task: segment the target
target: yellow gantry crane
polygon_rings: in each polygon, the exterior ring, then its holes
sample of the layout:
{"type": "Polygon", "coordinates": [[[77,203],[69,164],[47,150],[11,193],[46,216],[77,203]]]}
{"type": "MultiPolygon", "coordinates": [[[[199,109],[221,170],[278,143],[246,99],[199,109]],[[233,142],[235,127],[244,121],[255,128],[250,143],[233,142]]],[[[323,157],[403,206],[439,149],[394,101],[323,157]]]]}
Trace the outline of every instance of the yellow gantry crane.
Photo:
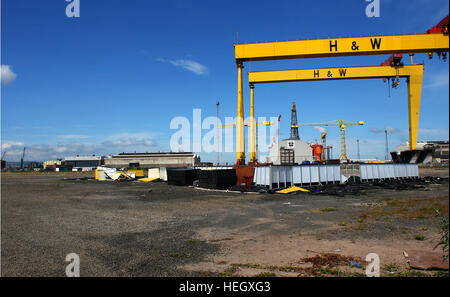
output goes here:
{"type": "MultiPolygon", "coordinates": [[[[348,126],[357,126],[364,125],[364,121],[352,122],[347,122],[343,120],[339,119],[339,120],[321,123],[315,123],[299,124],[299,126],[338,126],[340,127],[341,143],[341,154],[339,158],[339,160],[343,160],[344,158],[347,162],[351,162],[346,152],[346,142],[345,138],[346,138],[345,134],[346,132],[345,127],[348,126]]],[[[326,133],[324,133],[325,135],[322,134],[323,137],[325,137],[326,133]]]]}
{"type": "Polygon", "coordinates": [[[250,84],[284,82],[324,80],[364,79],[383,78],[387,79],[403,77],[407,78],[408,92],[409,140],[411,151],[416,148],[418,129],[420,106],[423,72],[423,64],[417,64],[413,65],[355,67],[323,68],[279,71],[251,72],[248,73],[250,84]]]}
{"type": "MultiPolygon", "coordinates": [[[[403,35],[375,36],[322,39],[275,42],[244,44],[235,44],[235,57],[238,70],[237,107],[237,115],[238,119],[237,126],[237,164],[245,164],[244,125],[243,83],[242,72],[244,66],[244,62],[288,59],[332,57],[346,56],[377,55],[385,54],[404,53],[414,54],[415,53],[433,53],[444,54],[449,51],[449,41],[448,30],[439,30],[430,32],[427,34],[403,35]]],[[[410,106],[410,143],[411,149],[415,149],[416,141],[413,134],[418,131],[415,127],[411,127],[411,112],[417,111],[417,120],[418,114],[419,106],[410,106]]],[[[250,81],[251,95],[253,97],[253,84],[250,81]]],[[[252,106],[251,114],[254,112],[252,106]]],[[[410,94],[415,92],[410,91],[410,94]]]]}

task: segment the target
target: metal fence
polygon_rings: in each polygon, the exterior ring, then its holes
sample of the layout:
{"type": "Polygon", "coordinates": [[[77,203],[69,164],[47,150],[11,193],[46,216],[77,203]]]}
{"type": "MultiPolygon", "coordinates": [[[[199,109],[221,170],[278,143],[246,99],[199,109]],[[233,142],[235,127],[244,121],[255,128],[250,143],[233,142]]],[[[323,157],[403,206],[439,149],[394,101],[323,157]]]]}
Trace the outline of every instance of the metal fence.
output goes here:
{"type": "Polygon", "coordinates": [[[301,166],[297,165],[295,166],[260,166],[255,168],[253,180],[256,185],[263,185],[271,187],[274,183],[278,187],[287,187],[295,184],[302,185],[307,184],[309,185],[317,183],[337,183],[341,182],[342,177],[340,173],[340,165],[305,165],[301,166]]]}
{"type": "Polygon", "coordinates": [[[418,164],[360,164],[360,177],[362,181],[374,180],[379,179],[394,179],[415,178],[419,178],[418,164]]]}
{"type": "Polygon", "coordinates": [[[352,164],[352,167],[338,165],[305,165],[283,166],[257,166],[254,171],[253,182],[257,185],[262,185],[271,187],[286,187],[294,185],[307,185],[318,184],[341,183],[352,177],[360,177],[360,181],[365,181],[381,179],[391,179],[418,178],[418,164],[352,164]]]}

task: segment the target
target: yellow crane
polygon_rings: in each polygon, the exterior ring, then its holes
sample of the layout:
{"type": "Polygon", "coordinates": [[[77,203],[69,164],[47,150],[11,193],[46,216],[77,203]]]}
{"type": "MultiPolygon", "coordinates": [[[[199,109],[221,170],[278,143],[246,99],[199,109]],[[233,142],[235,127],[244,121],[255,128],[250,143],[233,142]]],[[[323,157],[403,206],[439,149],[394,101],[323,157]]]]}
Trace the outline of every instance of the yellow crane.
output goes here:
{"type": "Polygon", "coordinates": [[[415,65],[395,66],[379,66],[357,67],[322,68],[308,69],[288,70],[274,71],[252,72],[248,72],[249,83],[254,84],[283,82],[327,80],[362,79],[387,78],[387,79],[403,77],[407,79],[408,95],[409,138],[410,147],[411,151],[416,149],[419,119],[422,82],[424,66],[421,64],[413,64],[415,65]]]}
{"type": "Polygon", "coordinates": [[[326,137],[327,133],[326,131],[321,134],[321,144],[323,149],[322,152],[321,160],[324,161],[328,159],[327,152],[328,152],[328,148],[326,144],[326,137]]]}
{"type": "MultiPolygon", "coordinates": [[[[244,62],[290,59],[319,58],[346,56],[377,55],[399,53],[429,53],[431,58],[434,52],[444,57],[449,50],[449,43],[448,26],[441,26],[444,28],[429,31],[425,34],[403,35],[379,36],[354,37],[291,41],[242,44],[234,44],[237,72],[237,116],[238,120],[236,138],[237,162],[245,165],[244,125],[243,72],[244,62]]],[[[410,142],[412,147],[416,146],[413,138],[410,142]]],[[[413,132],[414,127],[410,129],[410,139],[413,132]]],[[[251,88],[251,97],[253,96],[252,92],[254,88],[251,88]]],[[[253,112],[253,106],[250,111],[253,112]]],[[[250,82],[251,87],[254,85],[250,82]]],[[[251,100],[253,104],[253,98],[251,100]]]]}
{"type": "Polygon", "coordinates": [[[348,126],[355,126],[364,125],[364,121],[352,122],[348,122],[339,119],[334,121],[319,123],[315,123],[299,124],[299,126],[338,126],[340,127],[341,135],[341,154],[339,158],[339,160],[345,159],[348,163],[350,160],[346,153],[345,127],[348,126]]]}

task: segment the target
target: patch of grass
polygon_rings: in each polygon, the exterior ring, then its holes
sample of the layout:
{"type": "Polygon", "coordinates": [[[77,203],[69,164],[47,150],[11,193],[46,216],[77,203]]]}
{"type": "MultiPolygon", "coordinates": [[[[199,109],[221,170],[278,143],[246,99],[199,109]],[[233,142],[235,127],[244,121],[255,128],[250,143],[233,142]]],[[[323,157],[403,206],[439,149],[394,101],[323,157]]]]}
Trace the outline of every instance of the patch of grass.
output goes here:
{"type": "Polygon", "coordinates": [[[449,217],[444,215],[441,219],[441,232],[440,230],[441,237],[440,242],[437,244],[435,248],[436,248],[441,245],[441,248],[444,253],[443,257],[443,261],[446,261],[449,257],[449,217]]]}
{"type": "Polygon", "coordinates": [[[220,273],[217,275],[220,277],[233,277],[236,272],[238,268],[239,267],[235,265],[231,265],[231,266],[220,273]]]}
{"type": "Polygon", "coordinates": [[[275,273],[271,272],[263,272],[258,274],[257,274],[253,277],[275,277],[276,275],[275,273]]]}
{"type": "Polygon", "coordinates": [[[386,265],[382,268],[385,270],[389,272],[395,273],[399,271],[399,267],[398,265],[394,263],[391,263],[386,265]]]}
{"type": "Polygon", "coordinates": [[[362,218],[358,218],[357,221],[359,223],[363,223],[364,221],[364,219],[362,218]]]}
{"type": "Polygon", "coordinates": [[[201,242],[204,242],[204,240],[195,239],[191,239],[186,242],[190,244],[201,242]]]}
{"type": "Polygon", "coordinates": [[[343,226],[343,227],[347,226],[347,223],[344,221],[342,221],[338,223],[339,226],[343,226]]]}
{"type": "Polygon", "coordinates": [[[362,225],[359,225],[354,228],[355,230],[364,231],[368,228],[367,227],[365,224],[360,224],[362,225]]]}
{"type": "Polygon", "coordinates": [[[337,209],[333,207],[330,207],[326,208],[320,209],[321,212],[330,212],[338,210],[337,209]]]}
{"type": "Polygon", "coordinates": [[[417,198],[395,199],[388,198],[382,199],[386,202],[386,206],[379,206],[369,210],[369,214],[378,217],[384,217],[395,216],[410,219],[427,219],[435,217],[437,213],[448,213],[449,209],[448,200],[448,196],[436,196],[438,197],[424,198],[417,198]]]}
{"type": "Polygon", "coordinates": [[[449,277],[449,272],[447,271],[431,271],[427,272],[414,270],[408,270],[404,271],[400,271],[393,274],[389,274],[385,275],[383,274],[380,276],[399,277],[449,277]]]}
{"type": "Polygon", "coordinates": [[[418,235],[415,235],[415,239],[419,241],[424,241],[425,239],[426,238],[422,235],[420,234],[416,234],[418,235]]]}
{"type": "MultiPolygon", "coordinates": [[[[301,267],[293,266],[289,264],[282,266],[274,266],[254,264],[230,264],[233,265],[218,276],[235,276],[234,274],[238,267],[244,268],[248,268],[270,270],[259,274],[255,277],[271,277],[276,276],[275,272],[277,271],[282,272],[299,273],[299,276],[331,276],[362,277],[366,275],[359,272],[354,272],[350,271],[342,270],[338,266],[346,265],[348,259],[345,257],[341,259],[342,255],[337,255],[328,259],[323,258],[319,256],[320,260],[325,260],[325,263],[314,263],[312,267],[301,267]]],[[[316,261],[318,257],[309,259],[316,261]]]]}
{"type": "Polygon", "coordinates": [[[176,258],[188,258],[189,256],[188,254],[182,253],[173,253],[169,254],[169,257],[176,258]]]}

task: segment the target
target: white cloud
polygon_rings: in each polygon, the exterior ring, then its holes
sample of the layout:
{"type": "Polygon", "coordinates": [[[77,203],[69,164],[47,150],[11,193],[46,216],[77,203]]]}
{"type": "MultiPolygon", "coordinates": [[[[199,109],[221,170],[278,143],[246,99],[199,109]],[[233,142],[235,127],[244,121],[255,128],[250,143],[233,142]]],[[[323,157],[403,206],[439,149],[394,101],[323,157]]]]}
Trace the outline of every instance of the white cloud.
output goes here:
{"type": "Polygon", "coordinates": [[[192,60],[182,59],[174,60],[170,60],[159,57],[155,59],[155,60],[162,63],[169,63],[173,65],[174,66],[182,68],[190,71],[198,75],[208,75],[208,67],[205,66],[196,61],[192,60]]]}
{"type": "Polygon", "coordinates": [[[40,161],[67,157],[77,155],[93,155],[91,154],[101,155],[116,154],[122,150],[127,151],[142,151],[140,152],[152,151],[156,145],[154,138],[154,134],[145,132],[141,133],[121,133],[109,136],[95,143],[77,141],[75,140],[90,137],[85,135],[60,135],[57,137],[68,141],[62,141],[58,142],[54,145],[44,144],[30,144],[19,141],[6,141],[2,142],[1,149],[7,152],[6,159],[10,161],[18,161],[22,155],[24,145],[26,149],[25,157],[26,161],[40,161]],[[75,141],[70,141],[71,138],[75,141]]]}
{"type": "Polygon", "coordinates": [[[192,60],[183,59],[173,60],[167,60],[163,58],[159,57],[155,59],[157,60],[156,61],[165,63],[166,62],[167,62],[177,67],[179,67],[185,69],[194,73],[198,75],[208,75],[208,68],[204,65],[203,65],[196,61],[192,60]]]}
{"type": "Polygon", "coordinates": [[[9,65],[1,65],[0,77],[1,83],[1,84],[6,85],[13,83],[17,76],[12,70],[9,65]]]}
{"type": "Polygon", "coordinates": [[[66,135],[57,135],[58,138],[67,139],[85,139],[90,137],[91,136],[83,135],[68,134],[66,135]]]}
{"type": "Polygon", "coordinates": [[[191,60],[177,60],[173,61],[170,61],[171,64],[175,66],[183,68],[192,72],[198,75],[208,75],[208,71],[207,67],[195,61],[191,60]]]}
{"type": "Polygon", "coordinates": [[[153,140],[156,134],[146,132],[142,132],[128,133],[120,133],[113,135],[109,136],[106,140],[102,142],[102,145],[108,147],[117,147],[132,148],[136,147],[139,148],[143,148],[156,145],[153,140]]]}
{"type": "Polygon", "coordinates": [[[9,141],[2,144],[2,150],[7,152],[6,155],[6,159],[10,161],[19,161],[22,155],[24,146],[26,147],[25,158],[26,161],[39,161],[53,159],[62,158],[79,154],[80,155],[89,155],[99,153],[101,148],[97,145],[75,142],[59,142],[55,145],[41,144],[25,144],[22,142],[9,141]]]}
{"type": "Polygon", "coordinates": [[[23,149],[24,143],[22,142],[13,141],[10,141],[2,143],[1,147],[2,151],[10,149],[14,149],[18,147],[22,147],[23,149]]]}
{"type": "Polygon", "coordinates": [[[324,127],[314,126],[313,129],[320,133],[322,133],[326,132],[326,129],[324,127]]]}
{"type": "Polygon", "coordinates": [[[148,138],[135,138],[132,137],[128,138],[124,138],[118,139],[111,141],[106,141],[102,143],[104,146],[119,147],[128,147],[149,146],[155,146],[155,142],[148,138]]]}

